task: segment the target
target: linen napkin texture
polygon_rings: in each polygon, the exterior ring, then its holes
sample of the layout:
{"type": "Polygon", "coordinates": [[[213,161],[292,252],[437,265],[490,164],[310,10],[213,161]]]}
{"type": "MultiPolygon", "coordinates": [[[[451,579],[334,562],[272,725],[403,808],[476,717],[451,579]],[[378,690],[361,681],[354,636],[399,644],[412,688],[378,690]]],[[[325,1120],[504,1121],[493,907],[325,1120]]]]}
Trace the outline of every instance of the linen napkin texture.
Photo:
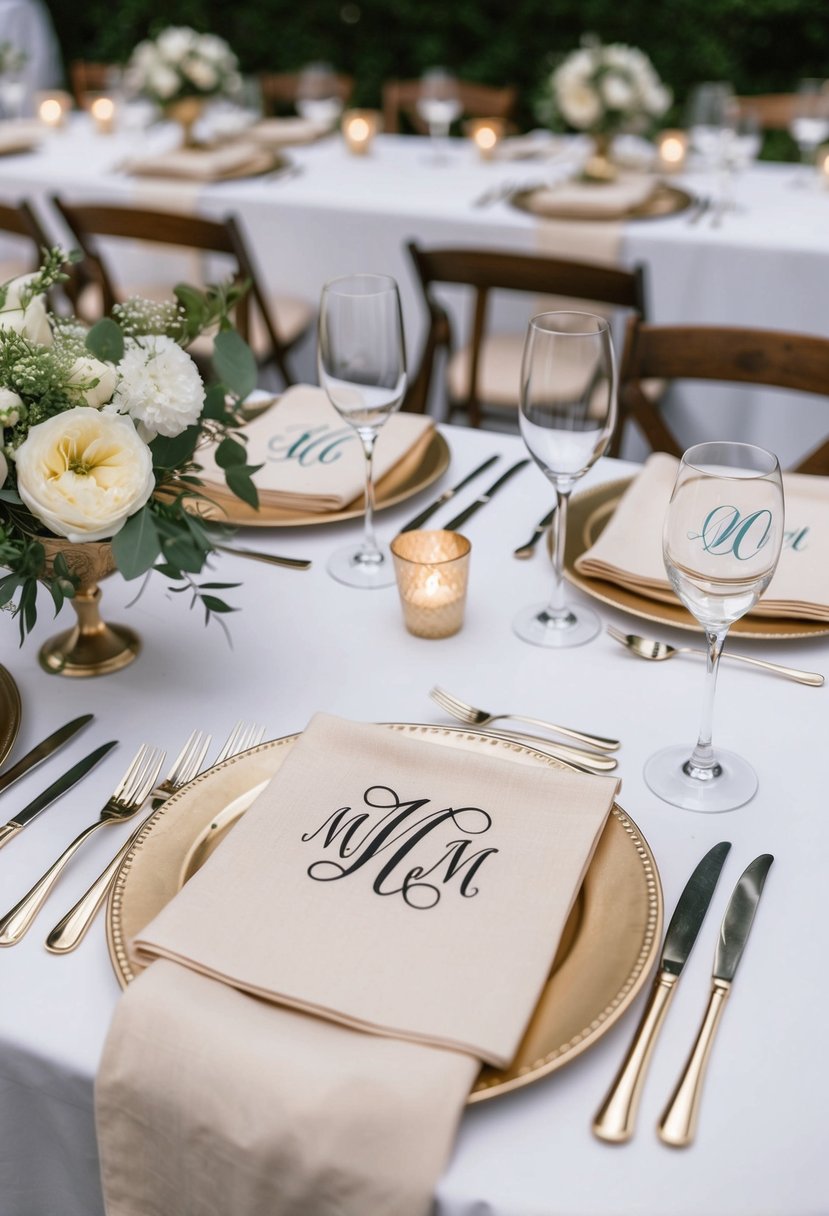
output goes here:
{"type": "Polygon", "coordinates": [[[166,908],[136,937],[135,946],[145,957],[168,957],[255,995],[368,1030],[461,1050],[501,1068],[511,1061],[555,954],[560,935],[619,784],[612,779],[551,770],[425,742],[382,727],[355,723],[317,714],[271,782],[224,843],[166,908]],[[492,986],[492,974],[510,980],[492,986]]]}
{"type": "Polygon", "coordinates": [[[631,210],[645,203],[654,191],[656,184],[654,179],[640,173],[622,173],[614,182],[593,184],[572,179],[557,185],[538,189],[533,192],[531,206],[535,214],[552,218],[560,216],[576,216],[586,218],[607,219],[622,218],[631,210]]]}
{"type": "MultiPolygon", "coordinates": [[[[340,510],[362,495],[365,483],[365,459],[361,442],[354,428],[343,420],[330,403],[323,389],[298,384],[288,389],[273,407],[245,425],[248,464],[264,465],[254,476],[262,506],[321,513],[340,510]]],[[[373,462],[375,480],[379,480],[409,455],[422,455],[431,440],[434,422],[427,415],[393,414],[379,430],[373,462]]],[[[210,449],[198,455],[209,496],[221,499],[224,474],[216,464],[210,449]]]]}
{"type": "MultiPolygon", "coordinates": [[[[611,519],[593,546],[575,561],[579,573],[613,582],[634,592],[663,602],[677,602],[670,586],[662,556],[662,528],[680,461],[665,453],[654,453],[648,458],[642,470],[627,489],[611,519]]],[[[748,615],[829,621],[829,478],[791,473],[783,474],[786,519],[784,539],[780,560],[768,589],[748,615]]]]}
{"type": "Polygon", "coordinates": [[[131,174],[142,176],[165,177],[205,182],[227,180],[262,173],[274,167],[272,158],[265,149],[251,142],[235,141],[231,143],[202,149],[180,148],[166,153],[131,161],[127,167],[131,174]]]}
{"type": "Polygon", "coordinates": [[[400,731],[316,715],[261,796],[169,906],[138,936],[145,953],[161,956],[130,985],[117,1007],[96,1083],[96,1116],[107,1216],[427,1216],[481,1059],[504,1064],[511,1058],[550,967],[564,922],[607,816],[618,782],[429,743],[400,731]]]}
{"type": "Polygon", "coordinates": [[[300,116],[266,117],[246,130],[246,137],[264,146],[277,148],[310,144],[331,133],[331,125],[322,125],[300,116]]]}

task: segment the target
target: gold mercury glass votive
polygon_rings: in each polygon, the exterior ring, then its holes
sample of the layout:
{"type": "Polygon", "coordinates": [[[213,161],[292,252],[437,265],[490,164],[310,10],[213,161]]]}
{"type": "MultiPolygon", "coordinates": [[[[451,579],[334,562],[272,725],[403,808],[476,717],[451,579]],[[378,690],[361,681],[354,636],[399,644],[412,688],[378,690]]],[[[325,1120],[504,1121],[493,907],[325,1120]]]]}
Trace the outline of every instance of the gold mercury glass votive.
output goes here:
{"type": "Polygon", "coordinates": [[[466,128],[470,138],[475,145],[482,159],[487,160],[491,159],[498,144],[503,139],[505,128],[504,120],[498,118],[484,118],[471,121],[466,128]]]}
{"type": "Polygon", "coordinates": [[[667,173],[678,172],[684,167],[688,151],[688,137],[685,131],[677,129],[667,129],[660,132],[657,137],[657,166],[660,172],[667,173]]]}
{"type": "Polygon", "coordinates": [[[96,132],[100,134],[111,134],[114,130],[116,107],[114,99],[106,95],[100,94],[90,98],[88,107],[96,132]]]}
{"type": "Polygon", "coordinates": [[[414,635],[427,638],[444,638],[457,633],[462,627],[465,607],[471,544],[464,536],[449,531],[412,531],[399,534],[390,544],[406,628],[414,635]]]}
{"type": "Polygon", "coordinates": [[[61,127],[65,124],[66,116],[72,108],[72,96],[65,92],[60,90],[40,91],[35,94],[36,111],[41,122],[47,127],[54,129],[61,127]]]}
{"type": "Polygon", "coordinates": [[[378,111],[362,109],[354,109],[345,111],[341,123],[341,130],[347,148],[353,155],[365,155],[370,151],[373,140],[379,128],[380,117],[378,111]]]}

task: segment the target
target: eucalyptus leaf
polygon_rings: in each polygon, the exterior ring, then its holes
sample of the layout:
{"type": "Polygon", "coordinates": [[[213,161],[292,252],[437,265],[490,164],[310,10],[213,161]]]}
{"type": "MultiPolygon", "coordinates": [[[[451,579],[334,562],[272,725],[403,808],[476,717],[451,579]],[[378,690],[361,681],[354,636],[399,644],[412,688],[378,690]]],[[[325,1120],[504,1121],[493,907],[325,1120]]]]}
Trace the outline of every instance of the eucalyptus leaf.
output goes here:
{"type": "Polygon", "coordinates": [[[177,436],[170,438],[159,435],[150,444],[154,468],[165,470],[173,469],[190,460],[194,452],[200,436],[200,429],[198,425],[189,426],[177,436]]]}
{"type": "Polygon", "coordinates": [[[218,466],[224,470],[234,466],[244,466],[247,458],[247,452],[245,446],[232,438],[225,438],[218,446],[215,452],[215,459],[218,466]]]}
{"type": "Polygon", "coordinates": [[[225,477],[228,488],[239,498],[254,509],[258,509],[259,504],[258,491],[251,478],[251,472],[262,466],[233,466],[225,470],[225,477]]]}
{"type": "Polygon", "coordinates": [[[86,335],[85,346],[93,356],[105,362],[118,363],[123,358],[125,346],[123,332],[117,323],[110,318],[105,317],[92,326],[86,335]]]}
{"type": "Polygon", "coordinates": [[[124,526],[115,536],[112,543],[113,555],[118,569],[126,580],[134,579],[146,573],[154,564],[161,551],[161,544],[155,519],[150,508],[147,505],[128,519],[124,526]]]}
{"type": "Polygon", "coordinates": [[[230,392],[240,399],[244,399],[256,388],[257,378],[257,368],[256,361],[250,348],[236,331],[229,330],[218,333],[214,341],[213,363],[218,376],[230,392]]]}

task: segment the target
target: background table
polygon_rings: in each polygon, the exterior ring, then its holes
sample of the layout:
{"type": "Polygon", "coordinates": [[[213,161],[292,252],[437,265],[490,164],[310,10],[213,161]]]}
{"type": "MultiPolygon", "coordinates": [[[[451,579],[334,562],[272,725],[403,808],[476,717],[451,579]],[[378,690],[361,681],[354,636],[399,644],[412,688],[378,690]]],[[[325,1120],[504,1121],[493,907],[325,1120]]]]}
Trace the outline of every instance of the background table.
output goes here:
{"type": "MultiPolygon", "coordinates": [[[[554,161],[482,162],[469,142],[453,141],[447,164],[434,164],[426,138],[395,136],[379,137],[370,157],[352,157],[337,136],[287,151],[302,172],[292,177],[265,177],[203,186],[133,178],[122,170],[126,158],[173,144],[178,134],[167,125],[142,133],[93,134],[85,115],[76,115],[69,129],[48,135],[38,153],[0,158],[0,196],[34,198],[48,227],[65,238],[48,203],[49,195],[175,208],[190,207],[209,215],[237,214],[264,278],[274,289],[316,300],[326,279],[367,269],[392,274],[400,283],[410,365],[417,365],[427,317],[404,245],[413,238],[427,247],[450,244],[572,256],[567,224],[551,237],[549,227],[504,201],[480,208],[474,202],[498,183],[528,184],[572,173],[584,146],[575,140],[554,161]]],[[[738,177],[735,193],[737,208],[715,229],[707,218],[690,225],[687,214],[619,226],[619,261],[646,265],[651,319],[663,323],[713,323],[775,328],[829,336],[829,188],[794,189],[795,166],[764,164],[738,177]]],[[[701,412],[699,391],[685,388],[671,404],[671,415],[681,439],[688,445],[710,437],[713,424],[720,437],[740,436],[773,447],[785,467],[825,436],[825,402],[794,394],[740,387],[717,389],[715,410],[701,412]]],[[[522,331],[534,307],[501,297],[494,302],[494,322],[522,331]]],[[[123,258],[123,242],[118,261],[126,281],[139,284],[147,273],[146,251],[139,262],[123,258]]],[[[469,298],[458,290],[445,295],[463,330],[469,316],[469,298]]],[[[307,344],[297,365],[300,378],[315,378],[313,342],[307,344]]],[[[708,195],[715,188],[708,174],[692,173],[678,181],[708,195]]],[[[193,264],[184,260],[171,275],[193,276],[193,264]]],[[[641,458],[640,445],[627,448],[625,454],[641,458]]]]}
{"type": "MultiPolygon", "coordinates": [[[[0,890],[5,905],[15,902],[62,846],[91,819],[140,742],[161,743],[172,756],[196,726],[214,733],[214,752],[238,718],[261,721],[272,738],[301,729],[317,709],[371,721],[447,721],[427,695],[435,682],[486,708],[522,711],[620,738],[621,803],[645,833],[660,869],[668,915],[697,860],[719,839],[734,845],[654,1056],[634,1142],[618,1148],[594,1140],[589,1125],[630,1040],[645,994],[595,1046],[547,1079],[466,1112],[450,1165],[438,1188],[438,1216],[698,1216],[826,1216],[824,1105],[827,920],[820,903],[829,838],[824,769],[828,690],[807,688],[736,665],[722,667],[714,739],[750,757],[760,773],[760,791],[750,804],[727,815],[694,815],[664,805],[648,792],[640,775],[647,755],[670,742],[693,741],[702,697],[703,667],[697,659],[647,665],[604,635],[583,648],[550,653],[524,644],[510,632],[514,613],[550,592],[550,565],[542,550],[525,563],[510,556],[549,506],[550,488],[530,465],[465,527],[473,546],[467,622],[459,636],[441,641],[418,640],[404,631],[395,588],[363,593],[334,583],[324,568],[330,550],[359,535],[360,522],[244,533],[240,543],[313,559],[313,570],[297,574],[222,555],[216,562],[217,576],[243,584],[228,595],[241,611],[228,619],[232,646],[154,575],[136,603],[136,587],[113,577],[102,586],[104,616],[136,627],[145,644],[139,660],[117,675],[80,682],[45,675],[36,664],[36,646],[57,629],[45,598],[36,634],[18,651],[13,621],[0,618],[0,657],[20,685],[25,713],[16,756],[76,713],[94,711],[97,720],[72,747],[26,778],[0,800],[4,821],[73,760],[109,737],[121,740],[116,754],[0,853],[0,890]],[[729,894],[746,863],[766,850],[776,857],[713,1053],[696,1144],[684,1153],[665,1148],[656,1139],[654,1126],[686,1057],[705,1004],[717,931],[729,894]]],[[[0,1206],[4,1216],[101,1216],[93,1118],[93,1083],[102,1043],[119,991],[106,951],[102,919],[74,955],[53,957],[42,948],[46,933],[101,869],[130,826],[101,831],[78,856],[23,943],[0,953],[0,1206]]],[[[491,453],[502,452],[501,469],[523,452],[518,439],[446,427],[454,460],[441,485],[452,484],[491,453]]],[[[818,670],[828,667],[826,639],[785,644],[734,642],[735,649],[818,670]]],[[[387,538],[438,491],[437,485],[378,517],[379,533],[387,538]]],[[[607,460],[591,471],[585,484],[623,475],[632,467],[607,460]]],[[[480,492],[476,482],[434,520],[438,526],[480,492]]],[[[599,607],[604,620],[638,630],[643,623],[599,607]]],[[[656,635],[686,641],[689,635],[653,627],[656,635]]]]}

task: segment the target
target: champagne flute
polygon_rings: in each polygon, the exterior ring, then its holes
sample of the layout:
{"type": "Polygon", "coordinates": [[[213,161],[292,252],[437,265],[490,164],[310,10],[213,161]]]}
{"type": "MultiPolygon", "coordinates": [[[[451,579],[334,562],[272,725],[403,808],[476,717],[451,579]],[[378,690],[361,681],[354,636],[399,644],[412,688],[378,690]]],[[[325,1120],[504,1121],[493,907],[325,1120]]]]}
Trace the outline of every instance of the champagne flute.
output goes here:
{"type": "Polygon", "coordinates": [[[364,588],[380,588],[396,582],[389,549],[377,545],[373,523],[374,502],[373,453],[379,429],[402,402],[407,382],[402,316],[397,283],[386,275],[358,274],[329,281],[322,290],[319,327],[318,360],[320,381],[336,411],[355,429],[364,449],[366,474],[364,538],[361,544],[336,551],[327,564],[332,577],[347,585],[364,588]]]}
{"type": "Polygon", "coordinates": [[[644,777],[650,789],[665,801],[688,810],[715,812],[732,810],[752,799],[758,784],[755,770],[740,756],[712,747],[713,707],[719,661],[729,626],[752,608],[770,582],[780,555],[784,525],[784,500],[781,471],[776,456],[754,445],[732,442],[710,442],[694,446],[684,453],[663,527],[663,557],[670,582],[680,600],[704,628],[707,642],[707,669],[704,705],[697,743],[690,755],[687,746],[674,746],[658,752],[645,764],[644,777]]]}
{"type": "Polygon", "coordinates": [[[457,80],[443,68],[433,68],[424,73],[421,79],[416,108],[419,115],[427,124],[434,151],[433,163],[444,163],[447,158],[441,154],[440,145],[442,140],[447,140],[452,122],[461,116],[462,109],[457,80]]]}
{"type": "Polygon", "coordinates": [[[810,185],[817,147],[829,136],[829,81],[817,79],[803,79],[798,84],[789,130],[792,137],[797,144],[801,155],[802,173],[794,182],[800,186],[810,185]]]}
{"type": "Polygon", "coordinates": [[[605,318],[582,312],[554,312],[537,315],[530,321],[523,352],[519,412],[521,434],[532,457],[556,489],[557,507],[555,518],[554,585],[550,603],[523,609],[512,625],[519,638],[540,646],[560,648],[582,645],[596,636],[602,626],[597,615],[587,607],[572,607],[565,602],[563,572],[568,498],[577,480],[585,474],[607,447],[616,423],[617,375],[609,324],[605,318]]]}

